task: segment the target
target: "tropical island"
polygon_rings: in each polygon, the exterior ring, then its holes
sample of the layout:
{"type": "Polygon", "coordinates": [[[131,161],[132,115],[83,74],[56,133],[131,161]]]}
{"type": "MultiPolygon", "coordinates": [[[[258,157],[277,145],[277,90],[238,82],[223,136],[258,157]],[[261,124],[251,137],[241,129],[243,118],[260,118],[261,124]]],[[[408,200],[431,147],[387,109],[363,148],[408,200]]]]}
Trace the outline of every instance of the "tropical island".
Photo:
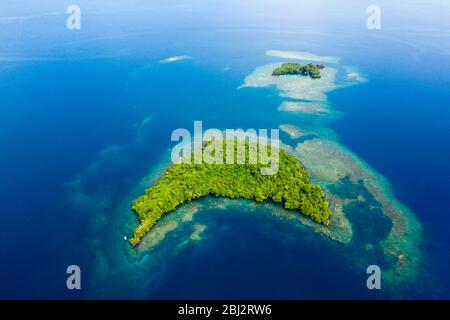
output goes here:
{"type": "Polygon", "coordinates": [[[320,79],[321,77],[320,70],[326,67],[322,64],[314,64],[310,63],[305,65],[297,63],[283,63],[282,65],[273,70],[272,74],[273,76],[290,75],[300,75],[309,76],[313,79],[320,79]]]}
{"type": "MultiPolygon", "coordinates": [[[[268,200],[283,204],[286,209],[294,209],[307,216],[319,223],[328,225],[332,213],[325,198],[325,194],[321,187],[311,182],[309,176],[301,162],[296,158],[283,150],[279,149],[279,171],[273,175],[262,175],[260,171],[261,164],[250,164],[248,159],[250,144],[255,143],[259,149],[261,143],[245,141],[245,148],[246,160],[244,164],[209,164],[204,162],[197,164],[171,164],[158,182],[144,192],[146,193],[133,201],[132,207],[137,215],[140,222],[139,226],[134,230],[134,234],[130,242],[134,246],[138,244],[143,236],[147,233],[164,214],[174,210],[183,203],[208,195],[220,197],[237,198],[243,198],[260,202],[268,200]]],[[[223,145],[234,143],[235,152],[237,149],[237,145],[236,140],[223,140],[223,145]]],[[[272,147],[267,144],[270,153],[272,147]]],[[[189,156],[194,158],[194,152],[189,156]]]]}

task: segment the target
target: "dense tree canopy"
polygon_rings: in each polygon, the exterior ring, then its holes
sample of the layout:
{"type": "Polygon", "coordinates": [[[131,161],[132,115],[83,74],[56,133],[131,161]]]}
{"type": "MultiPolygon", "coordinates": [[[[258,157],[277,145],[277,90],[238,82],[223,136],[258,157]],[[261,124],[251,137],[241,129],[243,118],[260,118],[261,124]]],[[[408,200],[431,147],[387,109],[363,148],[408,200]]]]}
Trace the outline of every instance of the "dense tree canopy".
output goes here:
{"type": "MultiPolygon", "coordinates": [[[[273,175],[262,175],[260,171],[262,164],[249,164],[249,160],[242,164],[208,164],[204,162],[200,164],[172,164],[156,184],[146,190],[144,194],[133,202],[133,209],[137,214],[141,224],[135,229],[133,237],[130,241],[132,245],[137,245],[141,239],[165,213],[172,211],[185,202],[208,195],[232,198],[245,198],[260,202],[268,200],[284,204],[286,209],[295,209],[319,223],[328,224],[331,213],[323,191],[319,186],[311,183],[308,175],[300,161],[283,150],[279,150],[279,171],[273,175]]],[[[249,142],[245,142],[245,147],[247,158],[249,153],[249,142]]],[[[234,142],[231,140],[224,140],[223,145],[234,142]]],[[[271,146],[267,146],[270,153],[271,146]]]]}
{"type": "Polygon", "coordinates": [[[317,79],[321,78],[320,69],[324,68],[323,64],[311,64],[304,65],[297,63],[285,63],[278,67],[272,72],[272,76],[291,75],[302,75],[309,76],[313,79],[317,79]]]}

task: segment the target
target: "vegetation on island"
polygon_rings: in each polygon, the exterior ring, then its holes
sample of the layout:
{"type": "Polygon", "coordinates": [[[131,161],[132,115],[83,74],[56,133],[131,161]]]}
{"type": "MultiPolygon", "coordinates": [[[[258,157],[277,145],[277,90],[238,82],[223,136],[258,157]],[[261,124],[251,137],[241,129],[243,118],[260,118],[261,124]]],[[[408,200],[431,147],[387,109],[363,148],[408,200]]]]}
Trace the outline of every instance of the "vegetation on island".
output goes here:
{"type": "Polygon", "coordinates": [[[317,79],[321,78],[320,70],[324,68],[324,64],[314,64],[310,63],[305,65],[297,63],[283,63],[282,65],[273,70],[272,74],[273,76],[290,75],[300,75],[309,76],[313,79],[317,79]]]}
{"type": "MultiPolygon", "coordinates": [[[[208,164],[203,161],[199,164],[171,164],[158,182],[144,192],[146,193],[134,201],[132,207],[141,223],[134,231],[134,236],[129,242],[133,245],[137,245],[141,239],[155,224],[163,214],[174,210],[183,203],[208,195],[220,197],[252,199],[257,202],[268,200],[283,204],[285,208],[297,210],[317,222],[328,225],[331,213],[322,188],[310,181],[309,176],[301,162],[296,158],[283,150],[279,149],[279,168],[277,173],[273,175],[262,175],[260,170],[263,165],[259,164],[250,164],[249,157],[250,144],[257,144],[257,149],[262,150],[259,143],[245,141],[245,164],[225,164],[225,154],[223,164],[208,164]]],[[[226,144],[234,143],[235,157],[237,153],[237,139],[233,140],[223,140],[223,150],[226,150],[226,144]]],[[[268,152],[270,155],[274,147],[267,145],[268,152]]],[[[194,160],[194,152],[189,156],[194,160]]]]}

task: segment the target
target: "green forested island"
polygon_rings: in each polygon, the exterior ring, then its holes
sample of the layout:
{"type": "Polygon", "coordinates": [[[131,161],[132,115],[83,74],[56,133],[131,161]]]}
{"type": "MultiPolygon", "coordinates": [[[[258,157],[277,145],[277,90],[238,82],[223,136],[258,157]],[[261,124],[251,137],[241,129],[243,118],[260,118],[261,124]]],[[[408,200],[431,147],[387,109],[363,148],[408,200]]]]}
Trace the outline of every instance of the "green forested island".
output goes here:
{"type": "MultiPolygon", "coordinates": [[[[208,195],[232,198],[243,198],[261,202],[267,199],[283,204],[286,209],[295,209],[319,223],[328,224],[331,213],[323,190],[317,185],[311,183],[308,175],[302,163],[296,158],[283,150],[279,149],[279,171],[273,175],[262,175],[260,171],[261,164],[248,164],[249,142],[245,142],[246,159],[245,164],[208,164],[203,161],[199,164],[172,164],[161,177],[157,183],[145,191],[145,193],[134,201],[132,207],[140,220],[140,224],[134,231],[134,236],[129,242],[133,245],[137,245],[141,239],[165,213],[172,211],[185,202],[208,195]]],[[[226,144],[233,143],[237,152],[237,145],[236,140],[223,140],[224,148],[226,144]]],[[[271,146],[267,146],[270,153],[271,146]]]]}
{"type": "Polygon", "coordinates": [[[275,69],[272,73],[273,76],[290,75],[300,75],[309,76],[313,79],[317,79],[321,78],[320,70],[324,68],[323,64],[311,64],[304,65],[297,63],[284,63],[275,69]]]}

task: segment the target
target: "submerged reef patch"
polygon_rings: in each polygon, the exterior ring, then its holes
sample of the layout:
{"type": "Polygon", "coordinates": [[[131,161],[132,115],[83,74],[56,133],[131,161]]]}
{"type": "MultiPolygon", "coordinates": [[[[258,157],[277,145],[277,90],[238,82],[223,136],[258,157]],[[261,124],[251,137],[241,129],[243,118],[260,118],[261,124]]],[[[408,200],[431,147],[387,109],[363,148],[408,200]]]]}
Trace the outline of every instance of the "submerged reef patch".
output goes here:
{"type": "Polygon", "coordinates": [[[283,124],[279,126],[279,128],[280,130],[288,135],[292,139],[297,139],[306,135],[308,135],[309,134],[305,131],[296,126],[288,124],[283,124]]]}
{"type": "Polygon", "coordinates": [[[290,59],[294,59],[306,61],[320,62],[331,63],[339,63],[339,59],[338,57],[328,56],[322,56],[307,52],[292,51],[272,50],[267,50],[265,55],[279,58],[290,59]]]}
{"type": "Polygon", "coordinates": [[[281,104],[278,108],[279,111],[296,112],[300,112],[300,113],[316,115],[321,114],[325,114],[329,113],[329,111],[326,105],[322,103],[316,102],[307,102],[289,101],[285,101],[281,103],[281,104]]]}
{"type": "MultiPolygon", "coordinates": [[[[396,200],[386,179],[377,173],[367,164],[356,155],[344,147],[335,142],[319,139],[312,139],[296,145],[297,155],[313,178],[326,183],[346,182],[357,186],[362,183],[367,192],[356,195],[357,203],[347,204],[347,212],[356,206],[364,206],[363,211],[369,211],[379,219],[372,220],[373,216],[366,223],[371,224],[364,227],[378,229],[378,234],[371,238],[367,235],[363,238],[368,244],[379,241],[388,260],[393,261],[391,268],[383,273],[389,282],[413,280],[418,271],[420,255],[419,245],[421,236],[419,224],[410,211],[396,200]],[[379,239],[379,234],[384,234],[383,238],[379,239]],[[385,219],[389,217],[390,223],[385,219]]],[[[355,194],[345,195],[336,190],[336,186],[329,188],[330,192],[334,192],[345,198],[354,198],[355,194]]]]}

